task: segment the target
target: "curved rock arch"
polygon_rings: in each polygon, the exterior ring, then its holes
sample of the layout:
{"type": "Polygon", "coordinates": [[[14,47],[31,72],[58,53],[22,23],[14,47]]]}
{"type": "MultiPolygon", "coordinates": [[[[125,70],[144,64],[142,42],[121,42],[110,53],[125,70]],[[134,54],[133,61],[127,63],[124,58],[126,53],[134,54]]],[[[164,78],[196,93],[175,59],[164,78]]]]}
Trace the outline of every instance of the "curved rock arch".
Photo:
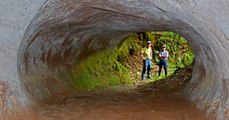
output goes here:
{"type": "Polygon", "coordinates": [[[44,101],[50,98],[56,98],[59,94],[66,93],[70,93],[75,90],[71,80],[71,71],[78,62],[85,57],[98,50],[107,48],[117,44],[125,37],[135,32],[148,31],[156,31],[167,30],[176,32],[186,38],[193,48],[195,55],[195,65],[192,80],[186,88],[190,99],[196,101],[201,108],[207,108],[210,112],[216,112],[218,120],[228,119],[228,106],[229,101],[228,92],[229,68],[228,64],[229,58],[228,35],[229,31],[227,21],[229,17],[226,11],[226,5],[229,5],[228,0],[222,0],[220,3],[213,0],[189,0],[165,1],[143,0],[127,1],[95,0],[60,0],[54,1],[50,0],[42,7],[29,26],[24,35],[18,55],[18,69],[20,78],[30,94],[35,101],[44,101]],[[215,5],[220,6],[223,10],[215,7],[215,5]],[[215,15],[219,16],[216,19],[215,15]]]}

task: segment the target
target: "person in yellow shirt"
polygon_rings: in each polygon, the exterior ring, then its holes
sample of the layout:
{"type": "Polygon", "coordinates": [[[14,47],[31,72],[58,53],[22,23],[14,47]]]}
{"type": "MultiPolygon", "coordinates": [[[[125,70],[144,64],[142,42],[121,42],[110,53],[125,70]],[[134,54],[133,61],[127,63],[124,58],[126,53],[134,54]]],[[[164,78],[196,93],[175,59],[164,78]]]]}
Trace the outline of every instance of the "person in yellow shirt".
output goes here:
{"type": "Polygon", "coordinates": [[[147,71],[147,78],[151,79],[150,74],[151,66],[152,68],[151,62],[152,56],[151,41],[147,41],[147,46],[142,49],[141,52],[141,56],[143,60],[143,67],[141,77],[142,80],[144,80],[146,76],[146,69],[147,71]]]}

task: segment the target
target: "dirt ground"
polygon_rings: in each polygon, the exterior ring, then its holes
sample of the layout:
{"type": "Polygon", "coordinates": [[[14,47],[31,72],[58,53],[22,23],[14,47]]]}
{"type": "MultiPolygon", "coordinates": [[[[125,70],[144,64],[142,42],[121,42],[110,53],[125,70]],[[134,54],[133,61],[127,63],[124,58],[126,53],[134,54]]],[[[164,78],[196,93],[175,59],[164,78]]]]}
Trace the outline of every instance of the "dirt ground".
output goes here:
{"type": "Polygon", "coordinates": [[[177,93],[167,93],[155,94],[151,92],[139,90],[139,88],[135,87],[127,87],[118,87],[106,90],[99,90],[91,92],[80,92],[59,102],[59,103],[52,105],[45,105],[40,109],[40,113],[42,117],[42,120],[208,120],[203,112],[197,109],[194,104],[185,99],[181,94],[177,93]]]}
{"type": "MultiPolygon", "coordinates": [[[[141,64],[139,56],[133,56],[128,60],[126,64],[130,66],[131,72],[131,78],[137,82],[132,86],[120,86],[104,90],[88,91],[75,93],[75,95],[73,95],[52,105],[43,105],[40,110],[41,120],[210,120],[210,118],[206,118],[205,112],[198,110],[195,105],[191,102],[180,92],[188,82],[191,78],[192,74],[192,66],[177,71],[171,76],[165,79],[158,81],[152,82],[144,81],[140,81],[141,64]],[[134,61],[136,62],[129,62],[134,61]]],[[[152,74],[156,74],[158,68],[154,65],[155,68],[152,69],[152,74]]]]}

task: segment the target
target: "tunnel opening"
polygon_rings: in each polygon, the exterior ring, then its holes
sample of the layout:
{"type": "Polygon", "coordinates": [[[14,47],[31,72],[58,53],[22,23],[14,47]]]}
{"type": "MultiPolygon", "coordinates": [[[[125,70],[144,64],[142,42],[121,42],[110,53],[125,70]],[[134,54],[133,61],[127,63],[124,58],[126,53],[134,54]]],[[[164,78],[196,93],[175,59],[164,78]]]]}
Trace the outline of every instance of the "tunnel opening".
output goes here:
{"type": "MultiPolygon", "coordinates": [[[[162,70],[162,75],[158,76],[160,58],[159,60],[159,52],[162,46],[163,45],[167,44],[167,49],[170,54],[169,61],[168,72],[168,76],[173,75],[182,68],[189,66],[193,67],[194,54],[191,48],[185,39],[178,34],[171,32],[142,32],[140,33],[136,33],[124,39],[116,46],[98,52],[84,59],[78,64],[77,64],[73,73],[73,80],[75,84],[76,89],[80,90],[93,90],[101,88],[106,88],[110,86],[122,85],[126,84],[133,85],[137,85],[140,81],[142,70],[142,59],[140,54],[146,43],[149,39],[151,42],[152,54],[150,75],[151,79],[146,80],[143,82],[153,82],[165,78],[164,72],[166,71],[162,70]]],[[[182,74],[187,74],[185,80],[191,80],[192,69],[187,72],[182,74]]],[[[182,85],[182,80],[180,80],[179,84],[182,85]]],[[[170,79],[176,79],[174,78],[170,77],[170,79]]],[[[180,77],[181,79],[185,78],[180,77]]],[[[176,77],[178,79],[179,77],[176,77]]]]}
{"type": "MultiPolygon", "coordinates": [[[[161,46],[167,44],[167,49],[170,53],[168,71],[168,76],[173,75],[177,71],[187,66],[193,66],[194,54],[191,48],[185,39],[179,35],[175,33],[171,32],[142,32],[140,33],[136,33],[126,38],[119,43],[118,46],[107,49],[96,53],[83,60],[75,67],[76,69],[73,73],[73,77],[75,85],[78,89],[88,89],[88,90],[92,89],[101,88],[118,85],[127,84],[136,84],[136,82],[140,81],[142,70],[142,59],[140,53],[145,46],[147,40],[153,41],[152,42],[151,46],[152,50],[152,67],[150,71],[152,78],[148,81],[151,82],[165,78],[164,71],[162,71],[162,75],[158,77],[159,65],[160,60],[158,56],[161,50],[161,46]]],[[[191,75],[189,75],[189,79],[191,79],[191,75]]]]}
{"type": "MultiPolygon", "coordinates": [[[[21,77],[27,88],[30,93],[34,93],[39,99],[43,99],[43,97],[54,94],[63,92],[61,89],[57,90],[56,88],[66,89],[65,85],[70,86],[67,91],[72,91],[73,86],[72,85],[70,74],[71,74],[72,66],[76,66],[79,61],[98,50],[113,46],[117,44],[124,38],[130,35],[132,31],[128,30],[123,31],[119,30],[121,28],[104,28],[102,27],[95,30],[86,28],[81,31],[74,30],[74,27],[71,31],[71,24],[63,22],[62,24],[56,23],[52,25],[47,26],[48,23],[43,23],[43,22],[39,25],[34,26],[32,22],[31,26],[33,26],[27,30],[32,29],[36,29],[36,27],[39,27],[37,31],[33,31],[33,34],[28,34],[28,36],[25,34],[24,40],[21,45],[22,46],[20,51],[22,56],[19,59],[19,69],[21,77]],[[34,86],[33,81],[37,84],[34,86]]],[[[170,29],[163,26],[162,27],[158,27],[158,29],[170,29]]],[[[151,29],[143,25],[146,28],[137,28],[140,29],[151,29]]],[[[36,18],[35,17],[34,23],[38,22],[36,18]]],[[[175,23],[179,26],[180,23],[175,23]]],[[[36,16],[39,18],[39,14],[36,16]]],[[[194,43],[191,41],[192,45],[194,43]]],[[[128,28],[133,28],[129,27],[125,27],[128,28]]],[[[64,19],[64,21],[68,19],[64,19]]],[[[188,26],[184,26],[184,28],[188,26]]],[[[190,37],[186,35],[188,38],[190,37]]]]}
{"type": "MultiPolygon", "coordinates": [[[[82,104],[86,104],[89,109],[95,111],[96,115],[98,119],[104,117],[104,116],[97,115],[101,112],[97,107],[93,107],[89,105],[88,101],[93,101],[94,99],[98,99],[102,101],[107,105],[113,104],[117,104],[117,106],[114,106],[110,108],[111,112],[113,110],[119,110],[114,108],[120,106],[122,109],[126,109],[127,114],[134,116],[132,113],[136,114],[136,117],[140,116],[133,107],[135,107],[140,110],[142,110],[141,105],[137,106],[132,106],[132,104],[136,104],[128,100],[132,99],[136,99],[142,101],[146,101],[144,105],[151,104],[148,106],[164,104],[166,106],[170,104],[166,104],[160,102],[162,101],[168,103],[177,104],[176,100],[180,101],[179,104],[186,104],[187,108],[187,109],[176,108],[176,107],[167,110],[169,111],[173,111],[177,110],[177,112],[175,113],[170,113],[173,114],[179,114],[177,115],[169,115],[164,118],[163,117],[160,119],[173,118],[175,119],[181,117],[187,118],[192,115],[190,114],[196,114],[193,116],[199,116],[195,118],[198,119],[205,119],[205,117],[201,111],[196,110],[194,106],[192,104],[188,104],[186,100],[180,99],[181,98],[171,97],[171,95],[177,96],[175,94],[171,94],[171,92],[169,92],[169,97],[161,97],[159,101],[155,100],[154,100],[157,95],[156,96],[152,96],[152,94],[154,94],[159,91],[154,91],[155,86],[159,86],[160,90],[160,84],[158,84],[154,86],[150,84],[143,86],[139,86],[139,91],[144,94],[135,93],[132,88],[128,86],[128,88],[115,86],[117,87],[113,88],[102,93],[101,92],[96,90],[99,87],[95,86],[93,90],[94,91],[90,91],[91,87],[90,85],[96,85],[96,83],[85,83],[87,84],[81,83],[77,83],[81,80],[77,79],[85,68],[85,63],[83,63],[79,61],[80,62],[74,66],[79,70],[75,70],[80,74],[76,74],[76,81],[78,82],[73,82],[71,83],[74,88],[73,87],[73,92],[71,93],[64,94],[62,92],[58,94],[46,102],[43,101],[41,102],[46,104],[41,104],[41,114],[44,116],[52,119],[53,117],[52,115],[56,114],[56,112],[51,113],[54,111],[59,110],[66,109],[68,105],[83,109],[82,107],[86,107],[84,106],[79,106],[82,104]],[[85,92],[79,92],[79,86],[76,85],[78,84],[84,84],[80,87],[85,87],[84,85],[89,85],[89,93],[84,91],[85,92]],[[140,95],[142,97],[148,96],[150,97],[146,99],[139,99],[140,95]],[[130,111],[128,111],[124,104],[128,104],[128,107],[131,107],[130,111]],[[147,99],[151,99],[154,103],[150,102],[147,102],[147,100],[147,99]],[[150,92],[148,91],[152,91],[155,93],[150,93],[152,92],[146,94],[145,92],[150,92]],[[112,95],[115,99],[107,99],[111,97],[112,95]],[[165,101],[162,99],[170,99],[170,101],[165,101]],[[196,111],[193,113],[189,113],[191,110],[196,111]],[[184,110],[185,112],[183,113],[180,112],[184,110]],[[71,94],[76,92],[76,96],[75,94],[71,94]],[[113,101],[110,103],[107,101],[113,101]],[[105,99],[100,99],[102,98],[107,98],[105,99]],[[119,101],[123,101],[124,102],[119,102],[119,101]],[[79,104],[80,105],[75,105],[75,104],[79,104]],[[60,96],[61,94],[61,97],[57,97],[60,96]],[[151,87],[151,89],[148,88],[151,87]],[[62,107],[65,106],[64,108],[62,107]]],[[[49,87],[48,85],[52,84],[52,89],[48,88],[49,90],[60,89],[59,86],[55,86],[55,83],[53,83],[52,79],[48,78],[49,83],[44,83],[49,87]]],[[[124,39],[118,43],[103,49],[109,49],[114,48],[115,45],[119,45],[121,46],[127,42],[131,42],[124,39]]],[[[87,52],[88,56],[82,56],[81,61],[83,61],[89,58],[90,61],[90,56],[96,54],[96,53],[91,52],[93,53],[88,53],[87,52]]],[[[66,112],[61,113],[57,112],[59,114],[57,115],[61,120],[63,116],[67,117],[66,116],[62,114],[66,112]]],[[[98,102],[97,102],[102,109],[107,109],[103,107],[105,105],[98,102]]],[[[91,64],[99,64],[97,63],[99,62],[92,58],[91,61],[95,62],[93,63],[91,64]]],[[[99,70],[88,70],[92,73],[88,73],[86,74],[91,74],[99,70]]],[[[96,77],[91,77],[87,78],[91,82],[96,77]]],[[[118,71],[122,74],[124,73],[123,69],[122,69],[118,71]]],[[[154,108],[156,109],[150,111],[153,112],[160,108],[154,108]]],[[[115,85],[121,84],[119,83],[111,83],[115,85]]],[[[77,110],[72,110],[75,112],[81,113],[77,110]]],[[[161,114],[166,114],[162,112],[159,110],[160,115],[161,114]]],[[[90,42],[84,44],[89,45],[90,45],[91,40],[90,42]]],[[[82,114],[75,114],[75,116],[79,116],[82,114]]],[[[119,117],[124,119],[123,115],[119,115],[121,116],[119,117]]],[[[83,76],[82,81],[86,80],[83,76]]],[[[102,69],[105,73],[106,75],[106,70],[102,69]]],[[[112,52],[108,52],[108,54],[112,54],[112,52]]],[[[144,46],[144,43],[139,45],[144,46]]],[[[102,59],[105,56],[101,55],[102,59]]],[[[141,102],[139,102],[139,104],[144,104],[141,102]]],[[[75,117],[72,117],[68,119],[71,119],[75,117]]],[[[127,119],[132,119],[128,117],[127,117],[127,119]]],[[[117,65],[116,63],[116,69],[118,66],[117,65]]],[[[133,36],[131,37],[137,37],[135,36],[137,35],[133,36]]],[[[154,116],[149,116],[152,117],[156,117],[154,116]]],[[[169,89],[167,89],[168,93],[169,89]]],[[[126,52],[129,53],[130,51],[126,52]]],[[[83,117],[87,118],[86,116],[83,117]]],[[[144,40],[141,41],[144,42],[144,40]]],[[[184,97],[186,96],[181,96],[184,97]]]]}
{"type": "Polygon", "coordinates": [[[219,36],[213,33],[214,26],[208,26],[196,16],[186,11],[179,10],[176,5],[166,2],[162,4],[151,2],[154,4],[146,4],[142,2],[134,2],[128,3],[121,1],[114,4],[109,1],[101,1],[97,4],[89,2],[74,1],[65,1],[64,5],[62,1],[48,1],[35,17],[25,33],[19,49],[18,58],[18,69],[20,79],[27,89],[28,93],[32,96],[32,100],[40,102],[52,98],[57,98],[63,94],[69,94],[75,91],[71,77],[71,73],[74,68],[82,59],[95,52],[118,44],[124,38],[135,32],[146,31],[173,31],[186,38],[192,47],[195,54],[195,64],[191,81],[185,88],[187,92],[187,97],[191,100],[196,102],[199,108],[207,108],[209,113],[216,113],[219,118],[224,118],[228,108],[224,104],[228,101],[226,96],[225,98],[220,97],[228,94],[220,91],[227,88],[224,84],[226,80],[225,76],[220,76],[221,72],[221,68],[227,69],[222,64],[226,62],[219,60],[221,53],[214,50],[221,50],[217,44],[223,45],[222,49],[226,48],[222,42],[217,42],[219,36]]]}

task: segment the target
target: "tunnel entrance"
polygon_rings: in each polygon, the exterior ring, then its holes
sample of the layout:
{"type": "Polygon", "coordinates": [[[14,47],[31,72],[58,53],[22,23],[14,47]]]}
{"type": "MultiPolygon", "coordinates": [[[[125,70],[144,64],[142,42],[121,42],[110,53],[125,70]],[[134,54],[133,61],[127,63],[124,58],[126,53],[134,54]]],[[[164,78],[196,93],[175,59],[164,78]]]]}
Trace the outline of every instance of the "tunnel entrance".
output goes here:
{"type": "MultiPolygon", "coordinates": [[[[162,36],[163,32],[147,32],[147,39],[136,33],[124,39],[116,46],[109,47],[105,50],[102,50],[91,54],[76,65],[76,68],[73,73],[74,75],[74,84],[77,90],[73,95],[65,97],[64,99],[56,99],[55,103],[49,104],[41,105],[40,114],[42,115],[42,119],[51,119],[60,120],[64,119],[68,120],[75,119],[83,119],[88,120],[92,119],[105,120],[115,120],[119,119],[124,120],[129,120],[133,119],[140,120],[157,119],[164,120],[168,119],[175,120],[179,119],[182,120],[190,120],[194,119],[201,120],[209,120],[203,111],[198,110],[195,105],[188,101],[186,96],[178,92],[183,89],[185,84],[191,80],[192,67],[177,72],[183,72],[184,76],[177,74],[174,75],[180,77],[170,77],[167,79],[158,78],[138,83],[140,81],[140,74],[136,72],[136,76],[132,75],[128,72],[135,72],[130,69],[135,66],[129,63],[137,63],[137,67],[142,68],[142,60],[139,54],[147,41],[151,39],[152,47],[160,46],[159,51],[162,44],[165,44],[165,41],[171,43],[168,39],[175,36],[162,36]],[[163,38],[160,40],[153,40],[157,37],[157,39],[163,38]],[[158,37],[159,33],[160,37],[158,37]],[[157,80],[157,82],[153,81],[157,80]]],[[[176,44],[181,42],[183,47],[187,47],[187,42],[176,40],[171,40],[176,44]]],[[[172,60],[174,64],[178,66],[178,62],[174,63],[175,56],[171,54],[174,59],[172,60]]],[[[158,74],[153,74],[152,78],[156,77],[158,74]]],[[[174,46],[167,44],[168,48],[174,46]]],[[[184,61],[186,62],[194,60],[192,59],[184,61]]],[[[154,66],[156,66],[156,62],[153,62],[154,66]]],[[[178,35],[174,38],[180,38],[178,35]]],[[[175,33],[171,33],[172,35],[176,35],[175,33]]],[[[177,68],[176,66],[170,68],[177,68]]],[[[175,71],[171,71],[172,74],[175,71]]]]}
{"type": "Polygon", "coordinates": [[[141,33],[136,33],[122,40],[117,46],[109,48],[105,50],[100,51],[82,60],[75,68],[73,72],[73,81],[76,89],[81,90],[92,90],[104,88],[111,87],[119,85],[136,85],[140,83],[142,84],[150,82],[151,83],[158,80],[165,78],[165,72],[163,67],[162,71],[162,75],[160,77],[158,74],[160,62],[159,54],[162,50],[162,46],[165,45],[169,54],[169,58],[167,63],[169,63],[167,70],[168,74],[167,76],[171,79],[175,79],[168,76],[173,76],[177,75],[176,78],[181,80],[174,81],[174,84],[179,81],[178,86],[182,86],[184,82],[186,83],[191,80],[191,77],[194,63],[194,54],[191,48],[185,39],[178,34],[171,32],[139,32],[141,33]],[[151,50],[150,76],[149,74],[150,79],[145,80],[141,80],[141,77],[143,65],[142,61],[141,52],[145,47],[148,41],[152,41],[150,46],[151,50]],[[182,74],[186,74],[185,77],[180,77],[183,75],[176,74],[179,70],[186,67],[190,68],[190,70],[183,70],[182,74]]]}
{"type": "Polygon", "coordinates": [[[195,64],[191,81],[188,85],[184,88],[187,92],[186,96],[192,101],[196,102],[199,108],[204,109],[208,109],[208,114],[212,113],[216,113],[218,119],[224,119],[228,113],[228,109],[226,104],[228,101],[227,92],[221,92],[227,89],[227,75],[224,71],[228,71],[227,63],[227,59],[220,61],[223,51],[227,50],[227,42],[220,41],[221,35],[217,28],[209,22],[203,22],[209,18],[198,13],[201,11],[191,11],[185,8],[185,3],[177,1],[171,2],[162,2],[148,1],[149,4],[139,1],[128,2],[124,1],[116,1],[114,5],[112,1],[95,1],[95,2],[71,0],[65,0],[61,1],[48,1],[39,11],[25,32],[18,54],[18,66],[19,76],[22,82],[25,86],[28,92],[37,103],[42,103],[47,100],[66,96],[75,92],[76,89],[72,80],[72,74],[78,63],[91,54],[104,49],[117,45],[125,38],[133,33],[144,31],[173,31],[185,37],[192,47],[195,54],[195,64]],[[213,34],[214,30],[217,32],[213,34]]]}
{"type": "MultiPolygon", "coordinates": [[[[75,71],[73,72],[74,76],[74,81],[76,89],[76,93],[63,99],[56,100],[55,103],[43,105],[40,111],[43,119],[53,119],[57,120],[68,119],[66,120],[75,119],[83,119],[87,120],[94,119],[103,120],[101,119],[115,120],[119,119],[124,120],[129,120],[133,119],[140,120],[157,119],[164,120],[168,119],[175,120],[179,119],[184,120],[209,120],[204,113],[196,108],[194,104],[190,103],[185,96],[177,92],[183,89],[186,84],[190,81],[193,66],[180,70],[173,76],[166,79],[160,80],[165,77],[160,78],[156,73],[152,75],[152,80],[141,81],[139,72],[141,72],[142,64],[142,59],[140,56],[141,49],[144,47],[147,40],[151,40],[152,44],[152,48],[156,49],[151,51],[157,51],[156,46],[160,46],[166,42],[168,48],[174,47],[177,51],[181,51],[173,45],[169,45],[167,42],[176,44],[178,43],[182,43],[183,52],[179,53],[185,54],[185,50],[189,51],[188,44],[182,40],[173,40],[181,37],[177,35],[174,38],[175,33],[169,33],[173,36],[168,36],[166,31],[163,36],[163,32],[146,32],[147,39],[136,33],[124,39],[116,46],[107,48],[106,50],[99,51],[83,59],[76,67],[75,71]],[[173,38],[172,42],[167,40],[173,38]],[[157,37],[158,41],[154,39],[157,37]],[[186,47],[184,51],[184,47],[186,47]]],[[[171,54],[171,65],[174,64],[171,68],[177,68],[177,66],[185,64],[188,61],[191,65],[193,58],[186,60],[184,64],[172,61],[176,58],[174,54],[171,54]]],[[[156,65],[156,59],[153,60],[154,67],[156,65]]],[[[151,70],[158,71],[158,67],[151,70]]],[[[174,70],[169,72],[172,76],[174,70]]],[[[159,55],[155,54],[155,58],[159,55]]],[[[187,53],[192,55],[194,53],[187,53]]],[[[178,55],[177,57],[182,57],[178,55]]]]}
{"type": "MultiPolygon", "coordinates": [[[[178,35],[172,32],[146,32],[147,39],[146,39],[137,33],[130,36],[121,41],[116,47],[110,47],[105,50],[99,51],[83,59],[80,63],[75,66],[76,68],[73,73],[74,77],[73,79],[76,89],[76,93],[63,99],[57,99],[51,104],[42,105],[40,112],[44,120],[45,119],[53,119],[57,120],[66,119],[83,119],[87,120],[94,119],[105,119],[114,120],[119,119],[123,120],[136,119],[157,119],[164,120],[169,119],[173,120],[182,119],[193,120],[191,119],[204,120],[209,120],[202,111],[198,110],[185,96],[178,92],[183,89],[186,84],[191,80],[192,66],[190,68],[186,68],[177,72],[174,77],[169,75],[169,77],[160,81],[164,76],[156,78],[157,74],[152,74],[152,80],[141,81],[139,71],[141,72],[142,66],[142,59],[140,55],[141,50],[149,39],[152,44],[152,52],[159,50],[163,44],[166,44],[171,57],[170,64],[173,68],[179,68],[176,66],[182,65],[186,67],[187,60],[191,64],[193,60],[193,58],[179,62],[179,61],[174,62],[174,60],[181,56],[172,53],[172,46],[175,53],[185,54],[185,53],[193,55],[193,53],[186,53],[192,48],[188,48],[187,42],[178,35]],[[129,74],[135,71],[130,69],[136,69],[137,80],[134,75],[129,74]],[[180,49],[176,45],[180,43],[180,49]],[[178,38],[180,40],[174,40],[178,38]],[[135,63],[135,65],[130,63],[135,63]],[[134,67],[139,67],[139,69],[134,67]]],[[[159,54],[155,54],[153,61],[154,66],[156,66],[156,59],[159,54]]],[[[169,69],[172,76],[175,70],[169,69]]],[[[158,71],[158,67],[151,70],[158,71]]],[[[182,59],[185,57],[184,54],[182,59]]]]}

